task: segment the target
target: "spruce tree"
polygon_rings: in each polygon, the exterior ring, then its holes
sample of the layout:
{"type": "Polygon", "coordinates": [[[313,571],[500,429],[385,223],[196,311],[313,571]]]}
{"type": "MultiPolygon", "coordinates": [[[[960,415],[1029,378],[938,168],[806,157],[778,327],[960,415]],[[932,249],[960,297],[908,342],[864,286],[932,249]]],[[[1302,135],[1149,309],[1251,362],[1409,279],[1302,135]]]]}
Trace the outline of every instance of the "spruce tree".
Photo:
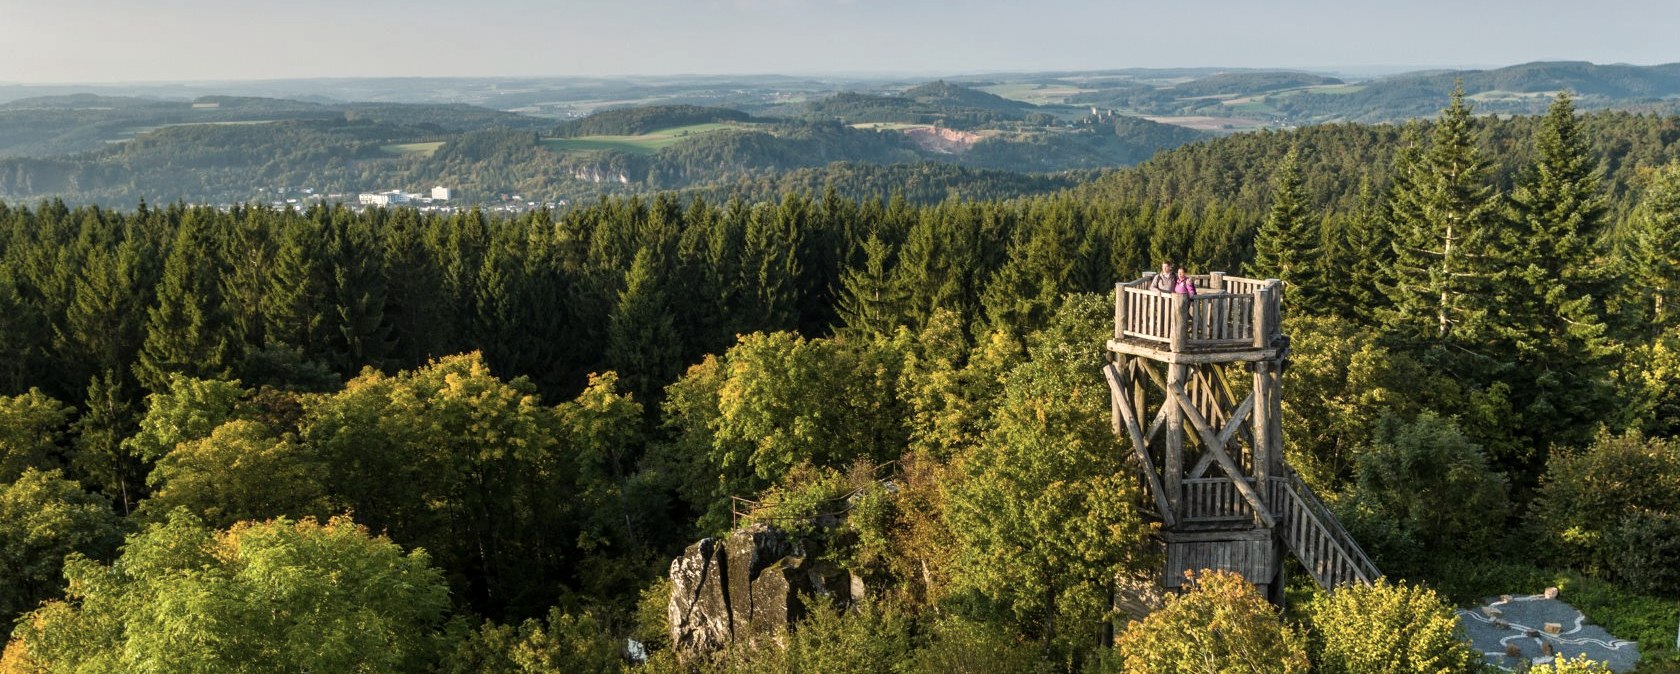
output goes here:
{"type": "Polygon", "coordinates": [[[323,305],[326,282],[323,266],[324,253],[322,224],[311,219],[288,218],[281,231],[267,291],[262,297],[262,311],[264,318],[264,333],[269,344],[311,354],[318,353],[322,346],[326,316],[323,305]]]}
{"type": "Polygon", "coordinates": [[[1327,312],[1327,290],[1322,266],[1321,219],[1310,211],[1299,164],[1299,151],[1292,147],[1274,172],[1272,202],[1268,217],[1258,231],[1255,240],[1255,261],[1248,275],[1263,278],[1278,278],[1288,283],[1291,309],[1315,314],[1327,312]]]}
{"type": "Polygon", "coordinates": [[[1521,429],[1538,443],[1585,441],[1594,421],[1609,411],[1608,366],[1615,347],[1608,335],[1605,304],[1614,268],[1596,252],[1606,213],[1600,171],[1579,128],[1568,93],[1559,95],[1535,134],[1536,164],[1521,179],[1511,197],[1510,223],[1500,240],[1502,263],[1497,278],[1503,300],[1491,322],[1495,338],[1518,362],[1512,401],[1524,420],[1521,429]]]}
{"type": "Polygon", "coordinates": [[[109,369],[90,379],[86,394],[85,409],[73,426],[75,433],[75,449],[71,463],[84,485],[100,490],[112,499],[124,515],[128,515],[133,506],[144,494],[145,467],[141,461],[123,446],[123,440],[135,433],[137,425],[133,408],[118,373],[109,369]]]}
{"type": "Polygon", "coordinates": [[[1372,324],[1375,312],[1386,300],[1380,291],[1383,269],[1387,267],[1393,250],[1381,213],[1381,204],[1368,175],[1361,178],[1356,204],[1350,212],[1338,215],[1329,221],[1324,231],[1324,285],[1334,294],[1330,313],[1372,324]]]}
{"type": "Polygon", "coordinates": [[[664,265],[655,249],[644,247],[638,251],[624,280],[624,286],[610,315],[606,359],[610,367],[615,370],[628,389],[642,399],[651,397],[676,378],[682,357],[680,338],[674,323],[672,309],[661,278],[664,265]]]}
{"type": "Polygon", "coordinates": [[[58,328],[57,342],[75,364],[78,376],[90,377],[107,370],[124,370],[132,364],[142,342],[145,326],[143,282],[139,246],[132,241],[125,241],[115,249],[94,248],[82,264],[71,301],[67,307],[63,323],[58,328]]]}
{"type": "Polygon", "coordinates": [[[147,312],[146,333],[134,374],[148,390],[157,391],[166,387],[169,373],[181,373],[200,378],[216,378],[228,375],[233,356],[226,320],[221,311],[217,269],[205,224],[199,221],[204,217],[197,209],[184,215],[168,254],[154,304],[147,312]]]}
{"type": "Polygon", "coordinates": [[[1680,324],[1680,160],[1663,166],[1652,173],[1634,220],[1633,270],[1631,275],[1636,281],[1632,292],[1648,296],[1644,303],[1650,314],[1649,334],[1660,334],[1680,324]]]}
{"type": "Polygon", "coordinates": [[[1523,357],[1544,356],[1535,352],[1554,351],[1602,353],[1606,348],[1603,300],[1611,268],[1597,259],[1596,246],[1603,227],[1606,208],[1601,186],[1601,173],[1579,128],[1570,97],[1564,92],[1554,102],[1535,135],[1536,163],[1519,183],[1511,197],[1511,224],[1500,241],[1507,264],[1498,279],[1511,299],[1503,309],[1509,319],[1499,326],[1502,337],[1511,341],[1523,357]]]}
{"type": "Polygon", "coordinates": [[[890,265],[892,249],[875,234],[871,234],[862,247],[865,258],[863,267],[849,267],[841,274],[838,312],[846,332],[869,337],[889,335],[899,326],[904,324],[904,305],[908,293],[894,278],[890,265]]]}
{"type": "MultiPolygon", "coordinates": [[[[1484,335],[1489,303],[1490,237],[1498,228],[1498,196],[1490,182],[1489,171],[1476,146],[1473,119],[1461,85],[1454,89],[1449,107],[1436,119],[1428,147],[1404,150],[1397,155],[1393,189],[1389,195],[1388,212],[1394,255],[1383,289],[1390,302],[1378,315],[1389,333],[1406,342],[1444,349],[1450,345],[1476,345],[1484,335]]],[[[1418,134],[1410,132],[1407,139],[1415,140],[1418,134]]]]}

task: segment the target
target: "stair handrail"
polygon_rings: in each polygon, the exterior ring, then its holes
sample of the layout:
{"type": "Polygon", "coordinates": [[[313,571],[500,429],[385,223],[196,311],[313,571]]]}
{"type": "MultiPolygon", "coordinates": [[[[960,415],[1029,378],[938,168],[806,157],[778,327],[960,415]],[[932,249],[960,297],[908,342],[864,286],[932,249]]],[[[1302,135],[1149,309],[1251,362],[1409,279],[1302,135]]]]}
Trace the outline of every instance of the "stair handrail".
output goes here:
{"type": "MultiPolygon", "coordinates": [[[[1369,557],[1346,530],[1338,519],[1291,467],[1285,464],[1281,476],[1290,495],[1298,499],[1329,535],[1334,543],[1354,562],[1355,570],[1363,576],[1362,580],[1368,583],[1375,582],[1382,574],[1369,557]]],[[[1290,526],[1297,526],[1292,521],[1290,526]]]]}

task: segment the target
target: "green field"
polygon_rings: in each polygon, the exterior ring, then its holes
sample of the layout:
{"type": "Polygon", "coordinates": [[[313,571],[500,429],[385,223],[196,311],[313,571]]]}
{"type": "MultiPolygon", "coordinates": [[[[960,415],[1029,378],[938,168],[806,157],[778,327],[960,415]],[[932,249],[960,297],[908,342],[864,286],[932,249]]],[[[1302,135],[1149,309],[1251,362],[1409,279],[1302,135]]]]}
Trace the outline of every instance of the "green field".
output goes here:
{"type": "Polygon", "coordinates": [[[235,126],[265,124],[272,123],[279,120],[265,119],[258,120],[219,121],[209,122],[183,122],[155,125],[130,127],[121,131],[119,137],[110,139],[105,142],[119,142],[128,140],[139,135],[167,128],[175,127],[200,125],[205,126],[235,126]]]}
{"type": "Polygon", "coordinates": [[[848,125],[853,128],[871,130],[900,131],[908,129],[921,128],[936,128],[931,124],[904,123],[896,122],[866,122],[848,125]]]}
{"type": "Polygon", "coordinates": [[[571,138],[545,138],[541,140],[543,146],[556,152],[614,151],[647,154],[699,135],[727,129],[751,129],[752,125],[724,123],[707,123],[659,130],[642,135],[626,136],[586,136],[571,138]]]}
{"type": "Polygon", "coordinates": [[[435,142],[423,142],[386,145],[381,147],[382,151],[399,156],[420,155],[426,157],[432,156],[445,142],[440,141],[435,142]]]}
{"type": "Polygon", "coordinates": [[[1039,105],[1052,104],[1063,104],[1071,96],[1096,90],[1082,88],[1072,85],[1053,85],[1038,83],[1025,82],[984,86],[977,89],[1005,98],[1039,105]]]}

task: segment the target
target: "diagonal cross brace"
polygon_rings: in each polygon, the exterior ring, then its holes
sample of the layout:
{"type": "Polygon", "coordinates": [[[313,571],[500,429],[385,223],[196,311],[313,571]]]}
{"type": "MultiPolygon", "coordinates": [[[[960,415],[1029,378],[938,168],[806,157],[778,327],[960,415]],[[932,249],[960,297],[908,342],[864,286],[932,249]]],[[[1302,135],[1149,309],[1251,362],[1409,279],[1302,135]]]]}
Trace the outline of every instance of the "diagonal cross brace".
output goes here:
{"type": "Polygon", "coordinates": [[[1195,407],[1182,390],[1170,389],[1168,394],[1184,412],[1187,419],[1192,423],[1207,449],[1231,479],[1238,491],[1254,510],[1266,527],[1274,527],[1277,523],[1253,487],[1243,478],[1241,470],[1225,451],[1224,446],[1213,433],[1208,422],[1195,407]]]}
{"type": "Polygon", "coordinates": [[[1163,525],[1169,527],[1176,523],[1176,518],[1167,500],[1166,493],[1155,471],[1153,462],[1148,452],[1145,440],[1120,380],[1120,374],[1117,367],[1110,363],[1102,369],[1111,389],[1111,406],[1121,414],[1115,419],[1114,430],[1116,435],[1120,434],[1122,425],[1132,441],[1133,447],[1163,520],[1163,525]]]}
{"type": "MultiPolygon", "coordinates": [[[[1228,447],[1235,436],[1243,427],[1253,408],[1254,402],[1253,394],[1251,392],[1230,416],[1218,439],[1221,447],[1228,447]]],[[[1194,478],[1201,477],[1214,460],[1210,453],[1204,452],[1191,472],[1190,477],[1194,478]]]]}

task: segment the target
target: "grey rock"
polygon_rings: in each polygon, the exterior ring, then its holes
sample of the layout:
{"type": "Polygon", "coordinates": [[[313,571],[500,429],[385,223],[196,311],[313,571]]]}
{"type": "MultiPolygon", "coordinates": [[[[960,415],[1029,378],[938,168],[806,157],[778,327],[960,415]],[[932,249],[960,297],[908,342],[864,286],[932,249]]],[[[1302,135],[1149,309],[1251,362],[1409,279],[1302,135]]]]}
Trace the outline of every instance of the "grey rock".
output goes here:
{"type": "Polygon", "coordinates": [[[671,565],[672,594],[668,609],[672,648],[683,655],[713,651],[740,640],[749,643],[764,639],[780,639],[788,627],[806,613],[801,596],[829,595],[839,605],[846,605],[863,591],[860,578],[818,557],[825,546],[820,539],[796,538],[775,527],[760,524],[732,532],[725,540],[705,539],[688,547],[671,565]]]}

